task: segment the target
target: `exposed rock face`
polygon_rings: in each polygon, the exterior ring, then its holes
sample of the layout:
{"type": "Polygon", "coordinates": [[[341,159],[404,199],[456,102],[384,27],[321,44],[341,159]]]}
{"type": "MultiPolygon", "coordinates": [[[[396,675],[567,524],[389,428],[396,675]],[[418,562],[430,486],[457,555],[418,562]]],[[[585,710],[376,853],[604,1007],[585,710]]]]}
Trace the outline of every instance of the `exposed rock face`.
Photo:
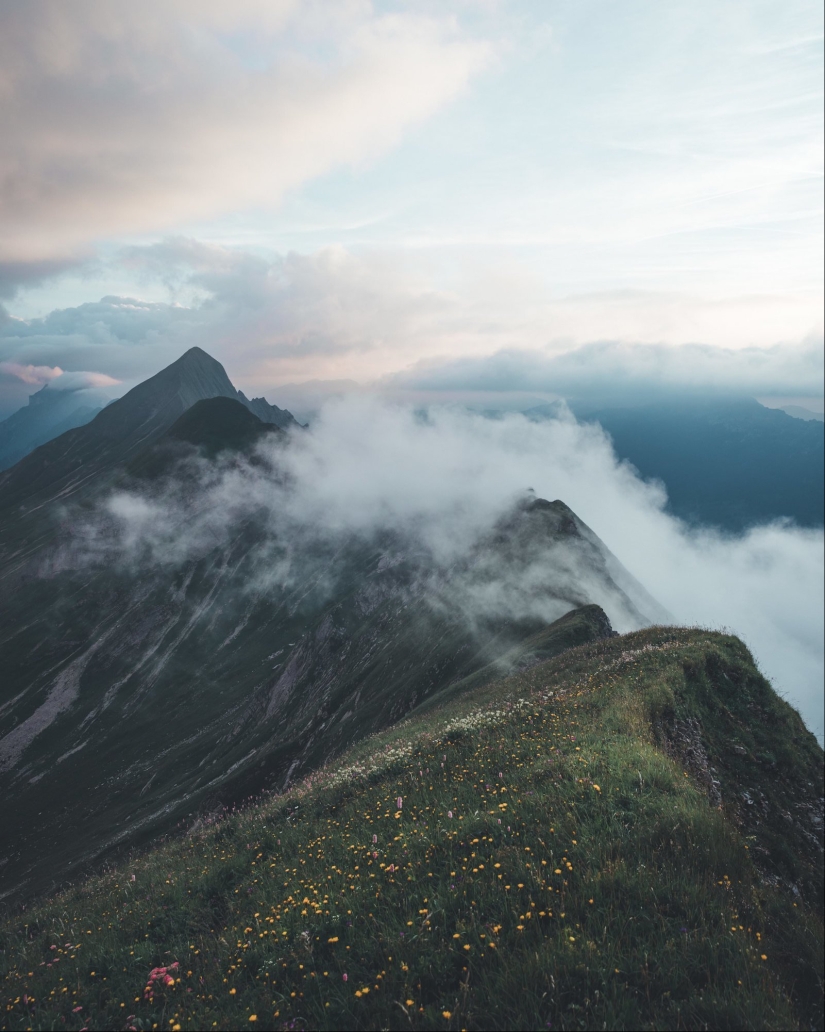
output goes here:
{"type": "Polygon", "coordinates": [[[263,397],[250,399],[246,398],[242,391],[237,391],[237,397],[246,407],[264,423],[276,425],[282,429],[289,429],[300,426],[290,412],[266,401],[263,397]]]}
{"type": "Polygon", "coordinates": [[[714,776],[716,771],[710,764],[708,754],[702,739],[702,727],[697,717],[687,717],[681,720],[671,716],[670,720],[660,720],[656,728],[662,746],[668,755],[680,762],[695,781],[705,790],[712,805],[721,807],[722,797],[719,780],[714,776]]]}

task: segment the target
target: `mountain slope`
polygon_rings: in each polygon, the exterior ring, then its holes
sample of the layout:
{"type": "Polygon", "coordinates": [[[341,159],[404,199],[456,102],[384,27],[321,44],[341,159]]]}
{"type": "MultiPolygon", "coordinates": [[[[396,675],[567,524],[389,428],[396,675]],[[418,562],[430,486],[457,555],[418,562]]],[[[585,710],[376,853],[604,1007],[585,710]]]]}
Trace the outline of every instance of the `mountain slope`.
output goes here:
{"type": "Polygon", "coordinates": [[[28,404],[0,423],[0,470],[9,468],[37,447],[65,432],[88,422],[102,409],[104,402],[96,399],[93,392],[86,390],[75,391],[50,389],[49,384],[29,397],[28,404]]]}
{"type": "Polygon", "coordinates": [[[508,679],[464,694],[445,707],[409,718],[288,791],[180,837],[69,893],[10,916],[0,929],[7,1027],[422,1029],[805,1029],[822,1027],[822,752],[795,712],[776,696],[739,640],[723,635],[675,628],[655,628],[573,649],[508,679]]]}
{"type": "Polygon", "coordinates": [[[224,452],[233,452],[249,457],[256,444],[268,437],[284,437],[284,432],[276,425],[263,422],[239,401],[224,397],[215,397],[196,402],[177,419],[161,438],[125,466],[127,477],[160,478],[171,473],[175,465],[198,453],[211,459],[224,452]]]}
{"type": "MultiPolygon", "coordinates": [[[[102,410],[90,423],[67,432],[37,449],[0,477],[0,511],[23,506],[25,511],[36,509],[57,498],[66,499],[89,487],[99,489],[102,475],[112,472],[128,462],[164,434],[183,413],[198,401],[219,397],[240,400],[248,409],[252,404],[235,390],[222,365],[196,346],[157,374],[136,386],[125,395],[102,410]]],[[[288,413],[269,405],[281,426],[298,425],[288,413]]]]}
{"type": "MultiPolygon", "coordinates": [[[[804,526],[822,526],[825,518],[825,433],[822,422],[798,420],[778,409],[768,409],[751,398],[736,398],[693,400],[678,397],[661,403],[618,406],[589,404],[585,399],[570,402],[578,419],[598,422],[611,435],[618,457],[630,461],[644,477],[662,480],[667,487],[670,511],[689,522],[709,524],[736,531],[785,516],[804,526]]],[[[544,408],[531,410],[534,417],[542,417],[544,408]]]]}
{"type": "Polygon", "coordinates": [[[298,425],[295,419],[290,412],[269,403],[264,397],[250,399],[246,398],[242,391],[237,392],[238,399],[246,408],[260,419],[263,423],[275,425],[282,429],[289,429],[298,425]]]}
{"type": "MultiPolygon", "coordinates": [[[[282,786],[365,735],[389,725],[431,695],[487,667],[499,677],[544,647],[531,639],[569,611],[597,601],[621,627],[650,621],[609,575],[603,546],[562,502],[527,501],[447,571],[410,552],[403,538],[292,542],[286,579],[268,580],[274,549],[255,520],[235,531],[227,545],[207,546],[199,557],[171,567],[104,561],[98,566],[69,565],[55,557],[53,573],[25,569],[2,581],[10,602],[0,614],[0,662],[7,673],[0,698],[0,819],[13,833],[3,846],[0,891],[28,894],[55,883],[121,844],[152,835],[189,812],[228,802],[267,786],[282,786]],[[493,608],[477,607],[485,593],[495,601],[493,608]],[[26,818],[30,811],[42,815],[35,828],[26,818]]],[[[585,639],[610,631],[604,615],[583,624],[585,639]]]]}

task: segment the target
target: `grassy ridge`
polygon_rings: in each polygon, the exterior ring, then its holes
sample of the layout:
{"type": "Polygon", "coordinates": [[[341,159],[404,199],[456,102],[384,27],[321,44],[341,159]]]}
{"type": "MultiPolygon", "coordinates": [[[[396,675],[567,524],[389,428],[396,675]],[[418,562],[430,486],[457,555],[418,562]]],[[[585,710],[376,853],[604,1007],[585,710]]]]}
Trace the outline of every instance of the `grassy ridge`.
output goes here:
{"type": "Polygon", "coordinates": [[[804,820],[821,793],[821,752],[793,710],[774,695],[738,639],[705,632],[656,628],[569,651],[520,675],[483,687],[360,744],[339,762],[288,792],[168,844],[105,876],[9,917],[0,929],[4,986],[4,1028],[503,1028],[821,1028],[821,851],[804,820]]]}

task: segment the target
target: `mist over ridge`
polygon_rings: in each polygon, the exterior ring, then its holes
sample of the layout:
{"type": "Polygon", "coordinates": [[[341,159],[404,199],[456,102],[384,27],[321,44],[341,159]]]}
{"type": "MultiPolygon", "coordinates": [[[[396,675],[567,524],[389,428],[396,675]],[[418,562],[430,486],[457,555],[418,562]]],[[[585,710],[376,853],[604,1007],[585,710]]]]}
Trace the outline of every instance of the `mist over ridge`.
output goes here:
{"type": "MultiPolygon", "coordinates": [[[[666,494],[662,485],[643,481],[631,465],[617,460],[608,436],[596,424],[579,422],[563,405],[554,419],[538,423],[516,412],[490,419],[457,406],[430,406],[424,410],[361,395],[329,400],[307,431],[292,434],[289,445],[264,439],[258,446],[258,463],[194,464],[185,503],[177,486],[159,494],[129,488],[108,499],[109,532],[104,542],[89,525],[88,548],[116,551],[120,561],[178,565],[196,551],[230,539],[238,524],[255,512],[271,542],[290,543],[276,565],[262,564],[256,574],[262,584],[287,574],[289,551],[300,541],[342,542],[353,536],[369,541],[391,532],[410,554],[422,553],[445,570],[468,554],[530,488],[541,498],[562,500],[593,530],[674,622],[728,628],[746,641],[778,690],[799,708],[810,728],[822,736],[821,657],[823,533],[777,521],[737,535],[684,524],[665,512],[666,494]]],[[[617,629],[632,629],[633,620],[616,612],[610,614],[617,629]]],[[[505,607],[513,607],[519,588],[511,583],[505,607]]],[[[483,604],[495,606],[493,594],[483,604]]]]}

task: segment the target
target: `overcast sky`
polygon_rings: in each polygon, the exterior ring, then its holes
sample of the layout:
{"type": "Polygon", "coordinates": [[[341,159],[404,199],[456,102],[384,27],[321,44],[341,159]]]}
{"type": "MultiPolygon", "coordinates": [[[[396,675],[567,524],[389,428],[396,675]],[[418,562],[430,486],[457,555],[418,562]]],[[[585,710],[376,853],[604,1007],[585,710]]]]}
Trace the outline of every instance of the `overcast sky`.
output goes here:
{"type": "Polygon", "coordinates": [[[5,0],[0,12],[0,364],[0,415],[63,370],[132,383],[157,371],[194,343],[218,357],[241,388],[277,399],[278,385],[318,378],[455,386],[461,370],[496,387],[496,370],[569,368],[608,358],[620,376],[694,381],[811,400],[822,395],[823,23],[819,0],[671,0],[572,0],[385,3],[270,0],[144,0],[139,5],[93,0],[5,0]]]}

